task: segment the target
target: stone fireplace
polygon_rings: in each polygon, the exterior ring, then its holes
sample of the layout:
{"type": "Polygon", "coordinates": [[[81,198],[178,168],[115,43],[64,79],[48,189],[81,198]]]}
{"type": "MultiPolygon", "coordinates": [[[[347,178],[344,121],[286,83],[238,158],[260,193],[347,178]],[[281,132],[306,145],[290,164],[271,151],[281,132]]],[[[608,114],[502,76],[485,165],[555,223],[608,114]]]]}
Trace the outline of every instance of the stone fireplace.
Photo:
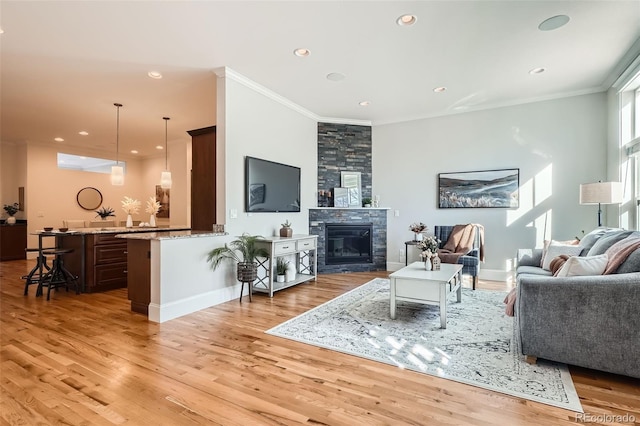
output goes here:
{"type": "Polygon", "coordinates": [[[358,272],[386,270],[387,224],[387,217],[388,209],[382,208],[364,208],[360,209],[352,208],[313,208],[309,209],[310,233],[318,236],[318,273],[358,272]]]}
{"type": "MultiPolygon", "coordinates": [[[[350,208],[318,207],[309,209],[309,233],[318,236],[317,256],[319,273],[359,272],[382,270],[386,270],[387,232],[387,215],[389,210],[385,208],[350,208]],[[367,249],[362,248],[368,243],[367,249]]],[[[318,123],[318,191],[328,191],[341,186],[341,171],[361,172],[361,197],[372,197],[372,149],[371,126],[330,123],[318,123]]]]}

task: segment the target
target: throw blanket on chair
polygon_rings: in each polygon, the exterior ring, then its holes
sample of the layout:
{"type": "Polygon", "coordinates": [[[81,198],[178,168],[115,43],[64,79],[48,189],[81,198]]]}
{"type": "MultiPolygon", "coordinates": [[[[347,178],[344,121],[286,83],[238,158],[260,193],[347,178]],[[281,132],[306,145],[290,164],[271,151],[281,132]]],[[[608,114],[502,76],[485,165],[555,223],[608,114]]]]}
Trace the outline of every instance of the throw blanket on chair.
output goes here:
{"type": "Polygon", "coordinates": [[[479,233],[480,249],[480,260],[484,262],[484,226],[477,224],[468,224],[464,225],[455,225],[447,241],[443,247],[437,251],[442,263],[457,263],[459,258],[472,250],[476,236],[476,228],[479,233]]]}

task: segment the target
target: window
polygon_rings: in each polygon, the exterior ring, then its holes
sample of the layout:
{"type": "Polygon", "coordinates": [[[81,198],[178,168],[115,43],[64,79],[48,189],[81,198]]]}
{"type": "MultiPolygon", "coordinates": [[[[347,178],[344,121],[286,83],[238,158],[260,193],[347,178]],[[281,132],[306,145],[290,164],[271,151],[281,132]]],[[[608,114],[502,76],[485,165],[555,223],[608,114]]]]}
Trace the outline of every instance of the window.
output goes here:
{"type": "Polygon", "coordinates": [[[620,117],[620,127],[619,131],[620,139],[620,145],[627,156],[626,161],[626,173],[623,168],[623,175],[626,174],[626,179],[623,178],[623,182],[626,181],[632,183],[631,192],[627,193],[631,198],[629,208],[627,212],[629,221],[628,222],[629,228],[640,229],[640,72],[621,90],[619,99],[620,99],[619,111],[620,117]]]}
{"type": "Polygon", "coordinates": [[[75,155],[62,153],[57,153],[57,164],[59,169],[75,170],[98,173],[110,174],[112,166],[118,165],[122,166],[126,174],[126,162],[122,161],[117,162],[113,160],[75,155]]]}

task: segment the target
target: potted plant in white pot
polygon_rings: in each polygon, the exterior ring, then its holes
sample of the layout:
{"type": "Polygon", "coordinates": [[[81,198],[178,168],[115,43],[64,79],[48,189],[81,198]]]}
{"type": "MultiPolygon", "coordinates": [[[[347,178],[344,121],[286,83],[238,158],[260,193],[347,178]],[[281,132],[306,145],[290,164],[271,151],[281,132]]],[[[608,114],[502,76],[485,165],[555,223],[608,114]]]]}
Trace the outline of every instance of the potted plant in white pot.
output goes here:
{"type": "Polygon", "coordinates": [[[285,282],[285,276],[287,272],[289,261],[288,261],[281,257],[278,257],[276,261],[276,281],[279,282],[285,282]]]}
{"type": "Polygon", "coordinates": [[[7,224],[12,225],[16,223],[16,219],[14,216],[19,210],[19,205],[18,203],[15,203],[11,204],[5,204],[3,208],[7,213],[9,216],[6,221],[7,224]]]}
{"type": "Polygon", "coordinates": [[[237,262],[237,280],[243,283],[241,288],[240,303],[242,298],[242,291],[245,282],[249,284],[249,295],[251,300],[252,291],[251,286],[257,277],[257,265],[256,258],[261,257],[268,258],[269,254],[265,248],[256,246],[256,242],[264,237],[246,234],[246,233],[222,247],[215,248],[208,253],[207,260],[210,264],[211,268],[215,270],[223,261],[230,260],[237,262]]]}

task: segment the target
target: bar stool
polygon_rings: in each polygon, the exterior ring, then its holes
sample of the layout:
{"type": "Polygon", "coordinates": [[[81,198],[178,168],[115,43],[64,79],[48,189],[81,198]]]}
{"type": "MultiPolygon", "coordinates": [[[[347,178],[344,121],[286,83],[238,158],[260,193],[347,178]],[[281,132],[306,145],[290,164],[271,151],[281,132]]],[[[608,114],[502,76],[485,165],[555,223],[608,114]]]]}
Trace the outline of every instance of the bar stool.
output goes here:
{"type": "Polygon", "coordinates": [[[65,249],[55,248],[57,249],[43,250],[43,255],[53,255],[54,257],[51,270],[47,272],[39,284],[36,296],[41,296],[43,293],[43,287],[48,287],[47,296],[47,300],[50,300],[50,295],[52,288],[57,290],[60,287],[64,286],[68,292],[70,283],[76,287],[76,294],[79,294],[79,289],[78,278],[65,268],[63,260],[64,255],[74,252],[74,249],[65,249]]]}
{"type": "MultiPolygon", "coordinates": [[[[38,284],[40,280],[40,276],[39,273],[41,264],[43,269],[50,272],[51,268],[47,263],[47,257],[40,253],[36,259],[36,264],[27,275],[24,275],[20,278],[25,280],[24,296],[28,295],[28,286],[34,284],[38,284]]],[[[39,248],[25,248],[25,252],[29,253],[32,252],[39,252],[39,248]]],[[[54,248],[46,248],[45,250],[50,250],[54,248]]]]}

